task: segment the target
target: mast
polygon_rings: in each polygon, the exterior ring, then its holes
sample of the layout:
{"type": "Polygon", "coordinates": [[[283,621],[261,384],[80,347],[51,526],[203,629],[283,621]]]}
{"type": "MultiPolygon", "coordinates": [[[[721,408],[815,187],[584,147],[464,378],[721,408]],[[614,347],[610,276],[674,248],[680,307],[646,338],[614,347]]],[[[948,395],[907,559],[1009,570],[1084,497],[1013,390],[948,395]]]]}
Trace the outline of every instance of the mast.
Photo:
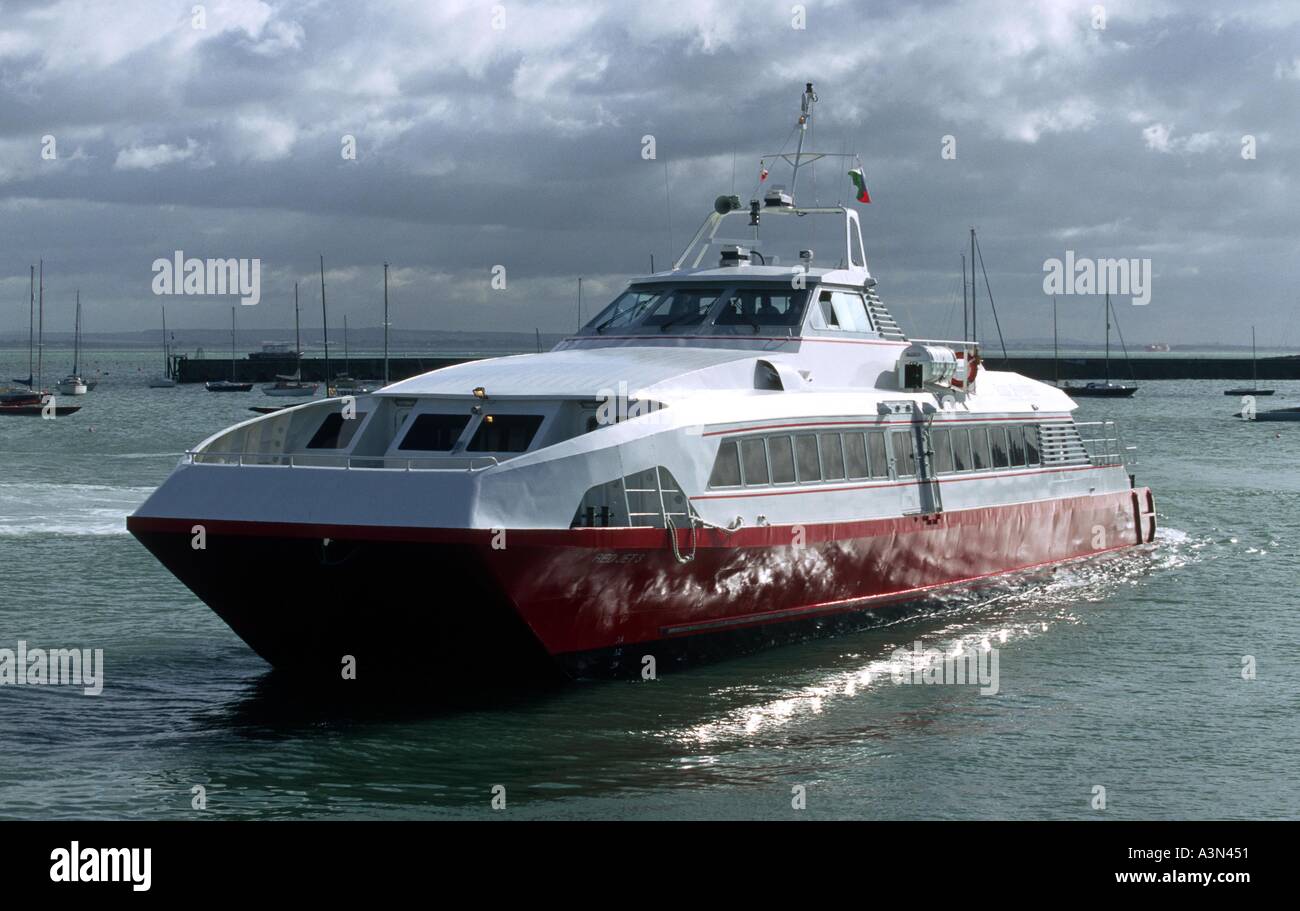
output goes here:
{"type": "Polygon", "coordinates": [[[236,308],[232,306],[231,357],[231,378],[232,384],[236,379],[236,308]]]}
{"type": "Polygon", "coordinates": [[[76,304],[74,330],[74,362],[72,373],[75,376],[79,375],[79,358],[80,338],[81,316],[81,308],[79,298],[79,288],[76,291],[76,304]]]}
{"type": "Polygon", "coordinates": [[[966,278],[966,259],[964,251],[961,255],[962,269],[962,276],[961,281],[962,285],[963,305],[963,341],[969,341],[969,321],[966,278]]]}
{"type": "Polygon", "coordinates": [[[165,305],[160,305],[162,316],[162,339],[164,358],[164,377],[170,376],[170,364],[167,340],[167,333],[165,319],[165,305]]]}
{"type": "Polygon", "coordinates": [[[578,276],[578,297],[577,301],[578,309],[578,329],[581,329],[582,325],[582,277],[578,276]]]}
{"type": "Polygon", "coordinates": [[[300,336],[299,303],[298,288],[298,284],[296,281],[294,286],[295,298],[295,344],[296,370],[296,379],[301,381],[301,358],[302,354],[300,336]]]}
{"type": "Polygon", "coordinates": [[[38,386],[40,390],[44,390],[43,381],[43,258],[40,262],[38,302],[38,322],[37,345],[37,364],[38,386]]]}
{"type": "Polygon", "coordinates": [[[388,273],[389,265],[386,261],[384,264],[384,318],[383,337],[384,351],[383,374],[384,384],[388,386],[389,380],[389,374],[388,351],[389,327],[388,288],[388,273]]]}
{"type": "Polygon", "coordinates": [[[30,389],[33,383],[34,373],[33,367],[34,351],[35,307],[35,265],[28,266],[30,271],[29,288],[29,375],[27,383],[30,389]]]}
{"type": "Polygon", "coordinates": [[[1109,363],[1110,312],[1109,294],[1107,290],[1105,300],[1106,337],[1105,358],[1105,378],[1108,386],[1110,382],[1109,363]]]}
{"type": "Polygon", "coordinates": [[[1257,370],[1256,349],[1255,328],[1252,324],[1252,389],[1258,389],[1258,384],[1257,370]]]}
{"type": "Polygon", "coordinates": [[[971,297],[970,306],[971,310],[970,321],[971,336],[969,340],[978,345],[977,318],[976,300],[977,288],[975,273],[975,230],[973,225],[970,229],[971,265],[971,297]]]}
{"type": "Polygon", "coordinates": [[[328,396],[330,379],[329,362],[328,333],[325,287],[323,264],[323,254],[320,257],[320,273],[322,304],[322,318],[324,341],[324,366],[326,390],[326,396],[328,396]]]}
{"type": "Polygon", "coordinates": [[[808,126],[813,114],[813,105],[819,100],[813,89],[813,83],[808,82],[801,98],[801,113],[798,121],[799,135],[790,188],[790,197],[794,199],[800,160],[808,126]]]}
{"type": "Polygon", "coordinates": [[[1056,296],[1054,293],[1052,297],[1053,309],[1053,340],[1054,362],[1054,381],[1058,388],[1060,384],[1059,367],[1059,351],[1058,338],[1057,315],[1057,305],[1056,296]]]}
{"type": "Polygon", "coordinates": [[[343,337],[345,352],[345,376],[351,376],[350,371],[350,358],[348,342],[348,329],[347,316],[345,312],[343,319],[343,337]]]}

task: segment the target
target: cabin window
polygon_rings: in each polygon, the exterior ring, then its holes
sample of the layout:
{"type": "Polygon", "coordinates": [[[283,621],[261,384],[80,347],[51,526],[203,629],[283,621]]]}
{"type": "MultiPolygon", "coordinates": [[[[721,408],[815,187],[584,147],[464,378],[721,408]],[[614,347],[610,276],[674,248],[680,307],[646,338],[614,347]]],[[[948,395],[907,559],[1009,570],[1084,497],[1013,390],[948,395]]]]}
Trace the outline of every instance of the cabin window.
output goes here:
{"type": "Polygon", "coordinates": [[[889,467],[884,435],[883,431],[868,431],[866,435],[870,464],[871,478],[889,478],[889,467]]]}
{"type": "Polygon", "coordinates": [[[866,265],[863,257],[862,246],[859,227],[857,221],[855,220],[850,222],[849,229],[849,248],[850,259],[854,266],[862,267],[866,265]]]}
{"type": "Polygon", "coordinates": [[[896,473],[898,477],[910,477],[916,475],[915,457],[911,430],[891,431],[896,473]]]}
{"type": "Polygon", "coordinates": [[[818,452],[817,437],[809,435],[795,436],[795,450],[798,475],[798,480],[802,483],[817,481],[822,479],[818,452]]]}
{"type": "Polygon", "coordinates": [[[740,463],[736,443],[730,441],[721,443],[709,481],[709,487],[729,487],[741,485],[740,463]]]}
{"type": "Polygon", "coordinates": [[[712,309],[721,292],[719,289],[675,288],[663,292],[652,304],[642,324],[664,330],[670,327],[686,328],[699,325],[712,309]]]}
{"type": "Polygon", "coordinates": [[[744,439],[740,444],[743,464],[744,479],[745,485],[765,485],[769,483],[769,477],[767,457],[763,438],[744,439]]]}
{"type": "Polygon", "coordinates": [[[1008,433],[1010,463],[1012,467],[1024,467],[1026,463],[1025,458],[1024,435],[1020,425],[1011,425],[1006,428],[1008,433]]]}
{"type": "Polygon", "coordinates": [[[333,412],[327,416],[307,445],[307,449],[344,449],[348,447],[365,416],[365,412],[358,412],[352,419],[345,419],[341,412],[333,412]]]}
{"type": "Polygon", "coordinates": [[[840,328],[847,331],[862,332],[870,332],[871,328],[862,296],[856,292],[834,291],[831,295],[831,302],[840,328]]]}
{"type": "Polygon", "coordinates": [[[715,321],[715,325],[741,325],[794,327],[801,324],[808,294],[807,290],[794,290],[788,287],[767,289],[761,288],[737,289],[729,295],[715,321]]]}
{"type": "Polygon", "coordinates": [[[642,290],[630,289],[622,294],[606,307],[586,327],[601,332],[626,327],[636,323],[651,302],[661,294],[662,290],[642,290]]]}
{"type": "Polygon", "coordinates": [[[821,454],[823,479],[828,480],[843,480],[845,476],[845,464],[839,434],[819,434],[819,442],[821,454]]]}
{"type": "Polygon", "coordinates": [[[985,427],[970,428],[970,434],[972,453],[972,462],[974,470],[987,470],[992,467],[992,461],[990,453],[988,435],[985,427]]]}
{"type": "Polygon", "coordinates": [[[993,468],[1000,469],[1009,467],[1009,461],[1006,428],[1002,426],[992,426],[988,428],[992,451],[993,468]]]}
{"type": "Polygon", "coordinates": [[[484,452],[526,452],[543,419],[542,415],[489,415],[482,418],[467,448],[469,451],[484,452]]]}
{"type": "Polygon", "coordinates": [[[933,469],[937,474],[950,473],[954,471],[953,455],[948,430],[944,429],[931,430],[931,447],[933,451],[934,464],[933,469]]]}
{"type": "Polygon", "coordinates": [[[968,470],[972,467],[969,431],[965,428],[952,428],[949,432],[952,448],[954,470],[959,472],[968,470]]]}
{"type": "Polygon", "coordinates": [[[793,449],[790,436],[777,436],[769,439],[768,444],[772,481],[777,484],[791,483],[795,482],[795,469],[793,449]]]}
{"type": "Polygon", "coordinates": [[[422,414],[417,416],[399,446],[399,450],[440,451],[450,451],[458,440],[469,421],[469,415],[437,414],[422,414]]]}
{"type": "Polygon", "coordinates": [[[1024,425],[1024,437],[1026,452],[1027,464],[1033,466],[1039,465],[1041,461],[1038,425],[1024,425]]]}
{"type": "Polygon", "coordinates": [[[843,445],[848,477],[852,479],[863,479],[869,477],[867,454],[863,433],[849,433],[843,435],[843,445]]]}

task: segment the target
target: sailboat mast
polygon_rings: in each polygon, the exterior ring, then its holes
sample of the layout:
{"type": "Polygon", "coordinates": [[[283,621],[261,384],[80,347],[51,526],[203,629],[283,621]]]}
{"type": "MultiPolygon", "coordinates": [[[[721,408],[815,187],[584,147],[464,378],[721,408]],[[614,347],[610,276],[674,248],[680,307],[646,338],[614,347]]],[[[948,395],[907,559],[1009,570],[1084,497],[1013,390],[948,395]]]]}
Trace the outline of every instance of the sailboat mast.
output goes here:
{"type": "Polygon", "coordinates": [[[76,303],[74,333],[74,363],[72,373],[75,376],[79,375],[79,362],[81,319],[81,310],[79,298],[79,289],[76,290],[76,303]]]}
{"type": "Polygon", "coordinates": [[[38,303],[37,362],[38,389],[43,390],[43,269],[43,259],[40,261],[38,303]]]}
{"type": "Polygon", "coordinates": [[[31,264],[30,268],[29,299],[29,375],[27,385],[31,388],[33,383],[34,375],[34,342],[35,320],[35,266],[31,264]]]}
{"type": "Polygon", "coordinates": [[[232,306],[231,357],[231,380],[233,383],[236,379],[236,309],[232,306]]]}
{"type": "Polygon", "coordinates": [[[1057,305],[1056,296],[1052,295],[1053,311],[1053,340],[1054,362],[1054,381],[1057,386],[1060,386],[1059,365],[1058,319],[1057,314],[1057,305]]]}
{"type": "Polygon", "coordinates": [[[350,357],[348,339],[348,327],[347,316],[345,312],[343,319],[343,336],[345,352],[345,376],[350,376],[350,357]]]}
{"type": "Polygon", "coordinates": [[[964,251],[961,255],[962,267],[962,276],[961,281],[962,285],[963,307],[963,341],[969,341],[969,322],[967,293],[966,274],[966,259],[964,251]]]}
{"type": "Polygon", "coordinates": [[[1108,385],[1110,381],[1109,364],[1110,308],[1109,295],[1107,290],[1105,300],[1105,321],[1106,325],[1105,348],[1105,378],[1108,385]]]}
{"type": "Polygon", "coordinates": [[[1252,389],[1258,389],[1257,365],[1256,348],[1255,328],[1252,324],[1252,389]]]}
{"type": "Polygon", "coordinates": [[[389,335],[389,315],[388,292],[388,274],[389,264],[384,262],[384,325],[383,329],[384,343],[384,353],[383,376],[385,386],[389,383],[388,343],[389,335]]]}
{"type": "Polygon", "coordinates": [[[162,317],[162,342],[164,358],[164,377],[170,377],[170,362],[168,349],[166,323],[165,322],[165,305],[160,305],[162,317]]]}
{"type": "Polygon", "coordinates": [[[299,374],[301,370],[301,357],[302,353],[300,335],[299,303],[298,284],[296,281],[294,286],[295,296],[295,353],[299,374]]]}
{"type": "Polygon", "coordinates": [[[327,314],[325,285],[323,265],[323,255],[320,255],[320,274],[322,305],[322,319],[324,342],[324,366],[326,393],[328,397],[330,379],[327,314]]]}
{"type": "Polygon", "coordinates": [[[975,277],[975,230],[972,225],[970,229],[970,239],[971,251],[970,255],[971,275],[971,299],[970,303],[971,311],[970,321],[971,335],[969,341],[978,344],[976,298],[977,288],[975,277]]]}

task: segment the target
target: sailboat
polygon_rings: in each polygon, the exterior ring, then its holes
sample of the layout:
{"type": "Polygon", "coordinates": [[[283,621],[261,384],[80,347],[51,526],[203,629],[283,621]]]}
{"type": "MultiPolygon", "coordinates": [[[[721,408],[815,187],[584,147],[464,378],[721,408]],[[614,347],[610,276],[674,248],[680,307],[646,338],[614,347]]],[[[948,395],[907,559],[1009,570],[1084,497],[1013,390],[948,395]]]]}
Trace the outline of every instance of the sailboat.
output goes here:
{"type": "Polygon", "coordinates": [[[30,267],[29,318],[29,374],[27,378],[14,378],[12,382],[17,385],[0,388],[0,405],[40,404],[42,396],[34,390],[35,315],[36,311],[35,294],[35,265],[30,267]]]}
{"type": "MultiPolygon", "coordinates": [[[[82,408],[78,405],[57,405],[53,398],[43,387],[43,260],[41,264],[38,303],[36,309],[36,322],[37,328],[35,336],[36,364],[35,377],[30,375],[26,382],[29,388],[25,393],[0,400],[0,414],[23,416],[57,417],[73,414],[82,408]]],[[[29,337],[29,362],[31,355],[31,342],[29,337]]]]}
{"type": "Polygon", "coordinates": [[[343,334],[345,354],[345,369],[343,374],[337,375],[330,387],[332,395],[353,395],[370,393],[380,386],[375,381],[358,380],[350,375],[350,360],[347,317],[345,313],[344,317],[343,334]]]}
{"type": "MultiPolygon", "coordinates": [[[[1105,351],[1106,377],[1103,383],[1090,382],[1080,386],[1071,386],[1068,382],[1059,387],[1073,397],[1132,397],[1139,388],[1134,384],[1112,383],[1110,377],[1110,334],[1112,310],[1108,291],[1105,298],[1106,334],[1106,347],[1105,351]]],[[[1127,361],[1127,350],[1125,354],[1127,361]]]]}
{"type": "Polygon", "coordinates": [[[266,384],[261,387],[263,394],[280,397],[305,397],[314,395],[317,390],[319,384],[301,381],[301,351],[298,286],[295,281],[295,351],[298,362],[298,367],[293,375],[277,375],[274,383],[266,384]]]}
{"type": "Polygon", "coordinates": [[[254,384],[250,382],[245,383],[236,381],[236,362],[235,341],[236,327],[235,318],[236,309],[232,306],[231,357],[231,380],[208,381],[204,387],[211,392],[249,392],[254,384]]]}
{"type": "Polygon", "coordinates": [[[163,373],[155,375],[148,380],[148,387],[153,388],[173,388],[177,385],[175,379],[170,376],[170,363],[165,316],[165,304],[160,308],[162,312],[162,335],[164,362],[164,369],[163,373]]]}
{"type": "Polygon", "coordinates": [[[1224,390],[1224,395],[1231,396],[1241,396],[1245,395],[1258,396],[1270,396],[1274,394],[1274,389],[1259,389],[1258,384],[1255,328],[1252,324],[1252,386],[1248,388],[1233,388],[1224,390]]]}
{"type": "Polygon", "coordinates": [[[60,394],[68,396],[85,395],[89,390],[86,382],[79,374],[79,363],[81,328],[81,309],[78,289],[77,293],[74,335],[74,361],[72,372],[58,383],[56,388],[60,394]]]}

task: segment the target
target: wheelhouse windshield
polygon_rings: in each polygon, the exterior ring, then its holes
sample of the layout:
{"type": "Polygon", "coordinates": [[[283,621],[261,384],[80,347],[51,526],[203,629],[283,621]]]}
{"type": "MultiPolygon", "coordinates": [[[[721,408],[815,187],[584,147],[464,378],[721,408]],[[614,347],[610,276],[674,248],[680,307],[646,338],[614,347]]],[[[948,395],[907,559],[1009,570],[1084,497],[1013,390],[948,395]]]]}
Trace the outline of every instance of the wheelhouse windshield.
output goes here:
{"type": "Polygon", "coordinates": [[[728,327],[750,327],[757,332],[761,327],[796,328],[801,325],[808,298],[808,290],[792,290],[788,284],[769,286],[750,285],[742,286],[673,284],[667,285],[633,287],[624,292],[587,324],[582,331],[603,334],[612,331],[645,333],[656,332],[699,331],[713,326],[723,327],[722,332],[734,331],[728,327]]]}

